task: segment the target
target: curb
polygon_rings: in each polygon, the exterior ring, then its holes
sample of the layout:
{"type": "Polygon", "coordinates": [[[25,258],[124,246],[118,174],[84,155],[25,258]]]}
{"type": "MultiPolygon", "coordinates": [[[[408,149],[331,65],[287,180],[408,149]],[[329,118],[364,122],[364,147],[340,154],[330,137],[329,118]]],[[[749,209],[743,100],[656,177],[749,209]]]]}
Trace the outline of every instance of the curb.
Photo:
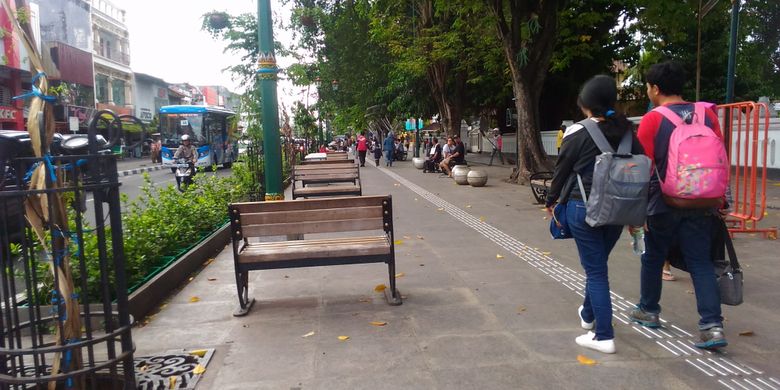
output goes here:
{"type": "Polygon", "coordinates": [[[129,170],[119,171],[117,172],[118,176],[122,177],[137,174],[143,173],[144,172],[155,171],[163,169],[163,167],[161,166],[154,166],[152,167],[146,167],[133,169],[129,170]]]}

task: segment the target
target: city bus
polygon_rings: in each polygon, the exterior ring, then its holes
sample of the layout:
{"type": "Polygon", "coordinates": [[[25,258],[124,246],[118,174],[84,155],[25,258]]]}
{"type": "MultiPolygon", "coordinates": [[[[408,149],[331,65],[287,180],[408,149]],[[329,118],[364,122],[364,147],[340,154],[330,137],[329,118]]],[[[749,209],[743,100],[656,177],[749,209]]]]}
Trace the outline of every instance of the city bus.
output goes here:
{"type": "Polygon", "coordinates": [[[173,157],[181,142],[181,136],[187,134],[196,148],[198,155],[196,167],[205,167],[220,165],[229,168],[238,157],[238,134],[235,134],[235,113],[220,107],[193,105],[173,105],[161,107],[159,111],[159,131],[162,145],[161,150],[162,165],[169,167],[174,164],[173,157]]]}

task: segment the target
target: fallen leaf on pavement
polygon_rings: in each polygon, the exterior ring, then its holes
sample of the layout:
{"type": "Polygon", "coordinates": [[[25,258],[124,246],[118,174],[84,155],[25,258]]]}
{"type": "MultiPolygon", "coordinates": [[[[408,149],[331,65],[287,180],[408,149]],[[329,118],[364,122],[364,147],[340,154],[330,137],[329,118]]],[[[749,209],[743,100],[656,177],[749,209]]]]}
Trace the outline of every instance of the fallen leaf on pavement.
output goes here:
{"type": "Polygon", "coordinates": [[[480,216],[479,219],[482,223],[483,222],[485,221],[485,217],[484,216],[480,216]]]}
{"type": "Polygon", "coordinates": [[[417,238],[421,240],[424,240],[424,237],[420,235],[417,235],[417,238]]]}
{"type": "Polygon", "coordinates": [[[188,281],[192,282],[190,281],[194,280],[194,277],[190,277],[189,276],[188,281]]]}
{"type": "Polygon", "coordinates": [[[189,301],[192,303],[199,302],[200,300],[200,298],[196,296],[192,296],[194,297],[191,297],[189,301]]]}
{"type": "Polygon", "coordinates": [[[690,290],[686,290],[686,293],[690,294],[694,294],[694,291],[690,290]]]}
{"type": "Polygon", "coordinates": [[[169,378],[169,388],[171,389],[175,389],[177,380],[177,376],[172,376],[170,377],[169,378]]]}
{"type": "Polygon", "coordinates": [[[519,314],[525,311],[526,311],[526,307],[525,307],[522,305],[518,305],[516,311],[517,309],[517,313],[519,314]]]}
{"type": "Polygon", "coordinates": [[[577,358],[578,362],[583,365],[596,365],[597,363],[597,361],[593,359],[587,357],[583,355],[578,355],[577,358]]]}
{"type": "Polygon", "coordinates": [[[210,277],[212,278],[209,278],[206,280],[211,281],[215,281],[218,279],[214,277],[210,277]]]}
{"type": "Polygon", "coordinates": [[[387,322],[381,321],[371,321],[370,324],[374,326],[378,326],[379,327],[387,325],[387,322]]]}
{"type": "Polygon", "coordinates": [[[403,235],[403,239],[410,240],[411,238],[410,237],[405,235],[404,237],[403,235]]]}
{"type": "Polygon", "coordinates": [[[755,333],[751,330],[747,330],[749,331],[743,331],[738,333],[740,337],[741,336],[753,336],[754,334],[755,333]]]}
{"type": "Polygon", "coordinates": [[[415,201],[418,201],[418,198],[414,198],[415,201]]]}
{"type": "Polygon", "coordinates": [[[545,216],[544,218],[543,216],[543,220],[547,220],[549,218],[545,216]]]}
{"type": "Polygon", "coordinates": [[[314,331],[310,331],[312,332],[309,332],[301,336],[303,338],[307,338],[312,336],[316,333],[314,331]]]}
{"type": "Polygon", "coordinates": [[[338,336],[338,339],[341,341],[345,341],[350,339],[350,337],[348,336],[338,336]]]}
{"type": "Polygon", "coordinates": [[[386,285],[382,284],[378,284],[380,285],[375,286],[374,291],[377,292],[381,292],[385,290],[387,288],[386,285]]]}
{"type": "Polygon", "coordinates": [[[201,349],[197,350],[189,351],[189,354],[192,355],[198,356],[202,358],[203,357],[205,357],[205,355],[207,352],[207,350],[201,349]]]}
{"type": "Polygon", "coordinates": [[[396,245],[400,245],[404,242],[401,240],[395,240],[394,243],[396,245]]]}
{"type": "Polygon", "coordinates": [[[405,274],[404,272],[400,272],[395,274],[395,278],[400,278],[406,275],[405,274]]]}
{"type": "Polygon", "coordinates": [[[398,183],[394,183],[394,187],[395,186],[397,187],[401,185],[398,183]]]}
{"type": "Polygon", "coordinates": [[[202,374],[207,370],[201,365],[199,364],[192,370],[193,374],[198,375],[202,374]]]}
{"type": "Polygon", "coordinates": [[[466,205],[466,208],[472,208],[472,206],[470,205],[466,205]]]}
{"type": "Polygon", "coordinates": [[[542,252],[543,255],[548,256],[552,253],[548,251],[545,252],[542,252]]]}
{"type": "Polygon", "coordinates": [[[205,263],[205,265],[209,265],[210,264],[214,261],[216,260],[213,258],[208,259],[205,263]]]}
{"type": "Polygon", "coordinates": [[[496,254],[496,259],[500,259],[499,260],[504,258],[504,256],[500,254],[496,254]]]}
{"type": "Polygon", "coordinates": [[[365,303],[370,303],[372,299],[365,297],[358,299],[358,302],[365,303]]]}
{"type": "Polygon", "coordinates": [[[444,211],[444,208],[438,208],[437,211],[444,211]]]}

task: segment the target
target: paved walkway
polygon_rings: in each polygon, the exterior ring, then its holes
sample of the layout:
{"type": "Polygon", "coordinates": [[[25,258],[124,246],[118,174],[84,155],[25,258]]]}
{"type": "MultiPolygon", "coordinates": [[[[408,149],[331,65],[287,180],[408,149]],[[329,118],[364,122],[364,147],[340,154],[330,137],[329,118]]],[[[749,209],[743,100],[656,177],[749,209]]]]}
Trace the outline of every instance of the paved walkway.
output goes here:
{"type": "MultiPolygon", "coordinates": [[[[724,353],[710,354],[691,347],[697,319],[689,276],[677,271],[680,280],[664,284],[664,330],[650,331],[629,324],[624,314],[638,296],[639,259],[631,253],[628,235],[622,237],[610,260],[618,354],[605,355],[577,347],[573,338],[582,333],[576,311],[581,299],[584,278],[572,240],[551,241],[543,211],[533,203],[529,188],[499,181],[510,173],[508,166],[480,167],[491,174],[488,188],[457,186],[449,179],[415,170],[410,162],[399,162],[391,169],[366,166],[361,173],[365,194],[393,194],[397,248],[398,287],[405,298],[403,306],[389,307],[373,287],[386,281],[386,267],[380,264],[265,271],[250,273],[250,294],[259,299],[249,316],[238,318],[230,316],[237,304],[231,251],[227,248],[142,327],[133,330],[138,355],[180,348],[217,348],[199,389],[594,389],[613,388],[652,389],[746,388],[780,389],[780,333],[775,329],[780,317],[778,242],[744,235],[735,240],[746,274],[746,303],[738,307],[723,307],[730,344],[724,353]],[[595,366],[579,363],[578,354],[596,360],[595,366]],[[372,326],[371,321],[388,322],[383,327],[372,326]],[[350,336],[342,342],[337,336],[350,336]]],[[[780,225],[780,212],[772,210],[767,218],[770,225],[780,225]]],[[[472,162],[486,156],[470,156],[472,162]]]]}

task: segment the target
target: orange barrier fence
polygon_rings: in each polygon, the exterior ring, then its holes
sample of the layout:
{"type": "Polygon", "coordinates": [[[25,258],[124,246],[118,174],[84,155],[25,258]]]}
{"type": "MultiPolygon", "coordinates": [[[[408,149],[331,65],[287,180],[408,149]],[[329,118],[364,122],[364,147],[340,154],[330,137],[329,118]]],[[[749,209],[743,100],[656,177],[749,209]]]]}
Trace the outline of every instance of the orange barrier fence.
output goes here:
{"type": "Polygon", "coordinates": [[[742,102],[717,106],[719,117],[732,167],[732,179],[730,187],[732,196],[731,205],[732,211],[726,221],[732,236],[736,233],[762,233],[765,238],[777,239],[778,227],[761,228],[756,225],[766,214],[767,158],[769,119],[768,107],[764,103],[742,102]]]}

